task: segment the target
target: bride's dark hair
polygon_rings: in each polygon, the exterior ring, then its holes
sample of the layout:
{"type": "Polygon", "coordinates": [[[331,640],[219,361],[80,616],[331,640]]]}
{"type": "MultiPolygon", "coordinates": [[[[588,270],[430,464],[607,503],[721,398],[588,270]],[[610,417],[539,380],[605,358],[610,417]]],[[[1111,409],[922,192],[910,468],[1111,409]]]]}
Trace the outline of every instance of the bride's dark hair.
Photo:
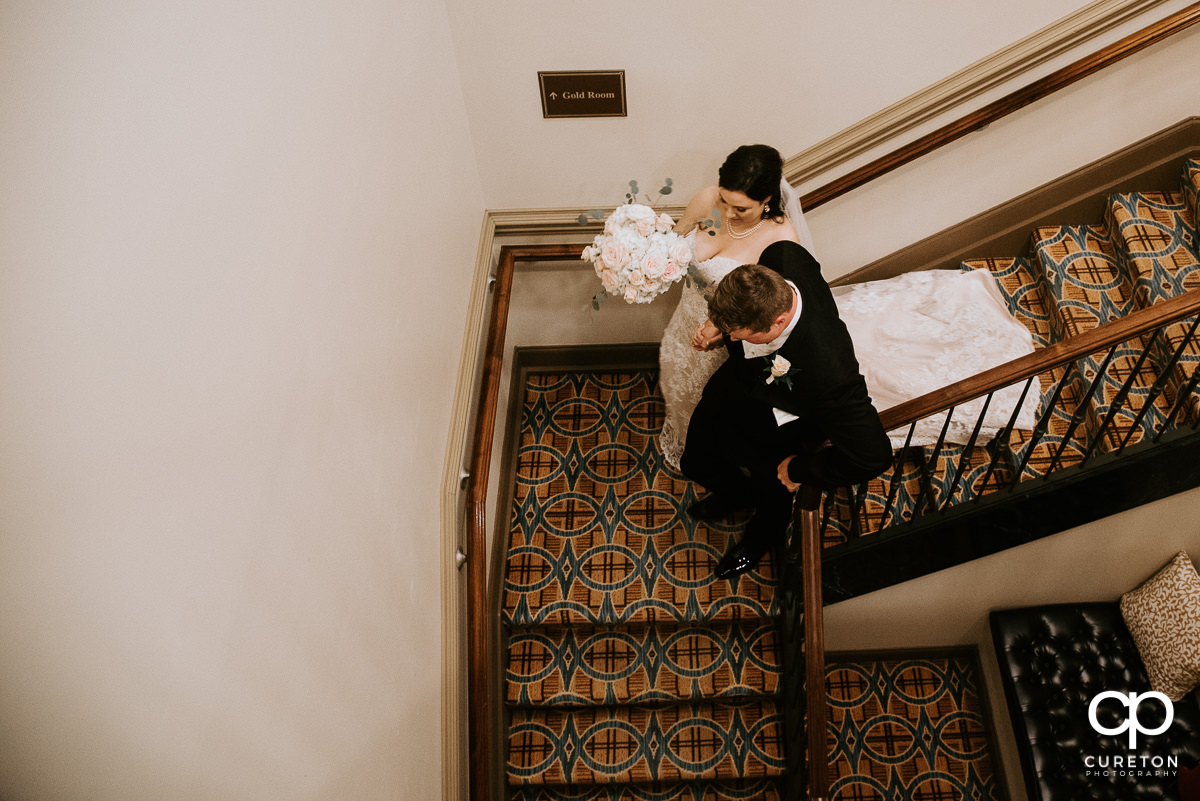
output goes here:
{"type": "Polygon", "coordinates": [[[755,201],[762,202],[770,198],[764,210],[764,215],[773,219],[778,219],[784,216],[783,201],[780,190],[783,164],[781,156],[775,148],[766,145],[757,144],[740,146],[728,156],[718,171],[718,185],[722,188],[743,193],[755,201]]]}

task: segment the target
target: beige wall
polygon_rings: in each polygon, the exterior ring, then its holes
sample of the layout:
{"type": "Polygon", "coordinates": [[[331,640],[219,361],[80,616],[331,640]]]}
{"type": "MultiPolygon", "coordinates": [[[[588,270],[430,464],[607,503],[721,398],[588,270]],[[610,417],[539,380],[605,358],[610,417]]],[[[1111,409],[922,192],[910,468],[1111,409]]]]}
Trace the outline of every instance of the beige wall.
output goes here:
{"type": "Polygon", "coordinates": [[[854,0],[835,3],[799,3],[788,0],[764,0],[748,5],[709,0],[681,3],[620,0],[600,4],[523,0],[516,4],[447,0],[464,75],[464,86],[488,204],[492,208],[538,207],[619,202],[630,178],[650,184],[671,176],[686,194],[712,182],[722,157],[740,143],[765,141],[790,156],[902,98],[1035,31],[1087,3],[1082,0],[1015,0],[1005,3],[923,0],[920,4],[854,0]],[[538,70],[626,70],[629,116],[610,119],[542,119],[538,90],[538,70]]]}
{"type": "Polygon", "coordinates": [[[467,294],[483,203],[444,7],[436,2],[73,2],[5,2],[0,12],[0,372],[0,797],[7,799],[433,799],[441,796],[441,620],[437,494],[467,294]]]}

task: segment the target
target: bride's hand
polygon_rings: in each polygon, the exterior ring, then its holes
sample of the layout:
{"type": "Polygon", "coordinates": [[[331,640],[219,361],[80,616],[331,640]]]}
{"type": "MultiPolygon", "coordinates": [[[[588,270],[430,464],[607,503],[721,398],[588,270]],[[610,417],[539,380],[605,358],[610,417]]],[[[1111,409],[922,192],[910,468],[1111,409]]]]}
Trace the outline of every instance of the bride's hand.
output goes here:
{"type": "Polygon", "coordinates": [[[697,330],[693,336],[691,342],[692,347],[696,350],[701,351],[708,351],[712,350],[722,343],[722,334],[718,328],[710,321],[706,320],[697,330]]]}

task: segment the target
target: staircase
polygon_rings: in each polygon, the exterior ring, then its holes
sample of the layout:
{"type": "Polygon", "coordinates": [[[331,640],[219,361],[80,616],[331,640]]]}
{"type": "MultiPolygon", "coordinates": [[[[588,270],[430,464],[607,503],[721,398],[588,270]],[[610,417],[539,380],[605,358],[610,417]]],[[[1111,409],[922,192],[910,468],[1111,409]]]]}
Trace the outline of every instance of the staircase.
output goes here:
{"type": "Polygon", "coordinates": [[[715,581],[710,569],[737,529],[698,524],[680,511],[696,499],[696,487],[665,464],[654,443],[664,413],[654,370],[620,372],[556,373],[532,377],[526,386],[501,616],[507,636],[508,780],[512,800],[605,799],[705,800],[781,798],[778,781],[785,771],[782,718],[778,698],[781,670],[776,628],[775,567],[769,558],[758,570],[732,581],[715,581]]]}
{"type": "MultiPolygon", "coordinates": [[[[1126,342],[1109,353],[1093,354],[1040,375],[1041,417],[1037,430],[1013,430],[989,443],[970,446],[939,444],[902,450],[893,468],[864,486],[844,489],[826,499],[822,530],[829,601],[850,597],[1021,543],[1013,537],[970,543],[971,515],[985,508],[995,512],[1070,479],[1078,490],[1092,466],[1114,468],[1117,457],[1145,456],[1155,439],[1193,427],[1200,411],[1200,396],[1189,382],[1200,359],[1200,347],[1188,320],[1170,325],[1156,336],[1126,342]],[[937,564],[927,557],[948,547],[956,550],[937,564]]],[[[1200,287],[1200,237],[1197,233],[1197,198],[1200,193],[1200,160],[1183,163],[1180,192],[1117,194],[1109,198],[1104,219],[1085,225],[1037,228],[1032,234],[1026,255],[963,260],[960,269],[987,269],[993,273],[1013,315],[1029,329],[1038,348],[1063,342],[1162,301],[1200,287]]],[[[1066,517],[1041,531],[1045,535],[1119,510],[1110,498],[1096,504],[1096,515],[1066,517]]],[[[1149,488],[1128,494],[1131,506],[1153,499],[1149,488]]],[[[1008,521],[1027,529],[1027,519],[1008,521]]]]}
{"type": "MultiPolygon", "coordinates": [[[[710,568],[739,529],[694,522],[682,512],[696,497],[698,488],[664,464],[654,442],[663,414],[654,369],[533,373],[525,386],[501,605],[505,660],[508,798],[518,801],[714,801],[803,797],[794,760],[805,726],[791,685],[792,647],[778,630],[786,599],[775,595],[777,566],[769,557],[757,571],[727,582],[713,580],[710,568]]],[[[1154,479],[1154,454],[1184,453],[1171,471],[1200,486],[1195,425],[1200,416],[1196,372],[1200,351],[1187,320],[1105,354],[1084,357],[1039,375],[1042,409],[1037,429],[1006,431],[989,444],[923,446],[900,450],[895,467],[870,483],[826,496],[821,513],[827,603],[933,571],[1067,527],[1053,515],[1047,531],[969,538],[981,514],[1000,521],[1011,507],[1029,508],[1061,486],[1077,494],[1089,476],[1111,472],[1118,456],[1135,454],[1137,470],[1154,479]]],[[[1180,192],[1113,195],[1105,218],[1088,225],[1036,229],[1025,255],[966,260],[960,269],[988,269],[995,275],[1011,310],[1044,348],[1200,286],[1197,226],[1200,161],[1186,162],[1180,192]]],[[[883,798],[855,783],[845,783],[831,798],[883,798]]],[[[833,717],[828,742],[844,751],[847,740],[833,717]]],[[[981,798],[995,792],[986,777],[978,780],[981,798]]],[[[838,671],[854,662],[843,654],[838,671]]]]}

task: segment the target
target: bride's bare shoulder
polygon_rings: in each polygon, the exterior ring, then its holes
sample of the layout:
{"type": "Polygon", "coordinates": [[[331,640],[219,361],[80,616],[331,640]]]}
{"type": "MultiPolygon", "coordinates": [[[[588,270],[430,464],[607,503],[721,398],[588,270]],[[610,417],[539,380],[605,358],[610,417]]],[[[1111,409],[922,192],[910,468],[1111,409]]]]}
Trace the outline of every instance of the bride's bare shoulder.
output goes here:
{"type": "Polygon", "coordinates": [[[788,219],[785,218],[776,224],[769,227],[771,243],[778,241],[790,241],[799,243],[799,237],[793,225],[788,219]]]}
{"type": "Polygon", "coordinates": [[[700,190],[689,201],[681,218],[675,227],[676,232],[685,233],[695,228],[699,221],[711,217],[713,209],[717,207],[719,200],[719,191],[717,186],[713,185],[700,190]]]}
{"type": "Polygon", "coordinates": [[[719,201],[719,188],[715,185],[711,185],[698,191],[689,202],[689,207],[698,202],[707,204],[716,205],[719,201]]]}

